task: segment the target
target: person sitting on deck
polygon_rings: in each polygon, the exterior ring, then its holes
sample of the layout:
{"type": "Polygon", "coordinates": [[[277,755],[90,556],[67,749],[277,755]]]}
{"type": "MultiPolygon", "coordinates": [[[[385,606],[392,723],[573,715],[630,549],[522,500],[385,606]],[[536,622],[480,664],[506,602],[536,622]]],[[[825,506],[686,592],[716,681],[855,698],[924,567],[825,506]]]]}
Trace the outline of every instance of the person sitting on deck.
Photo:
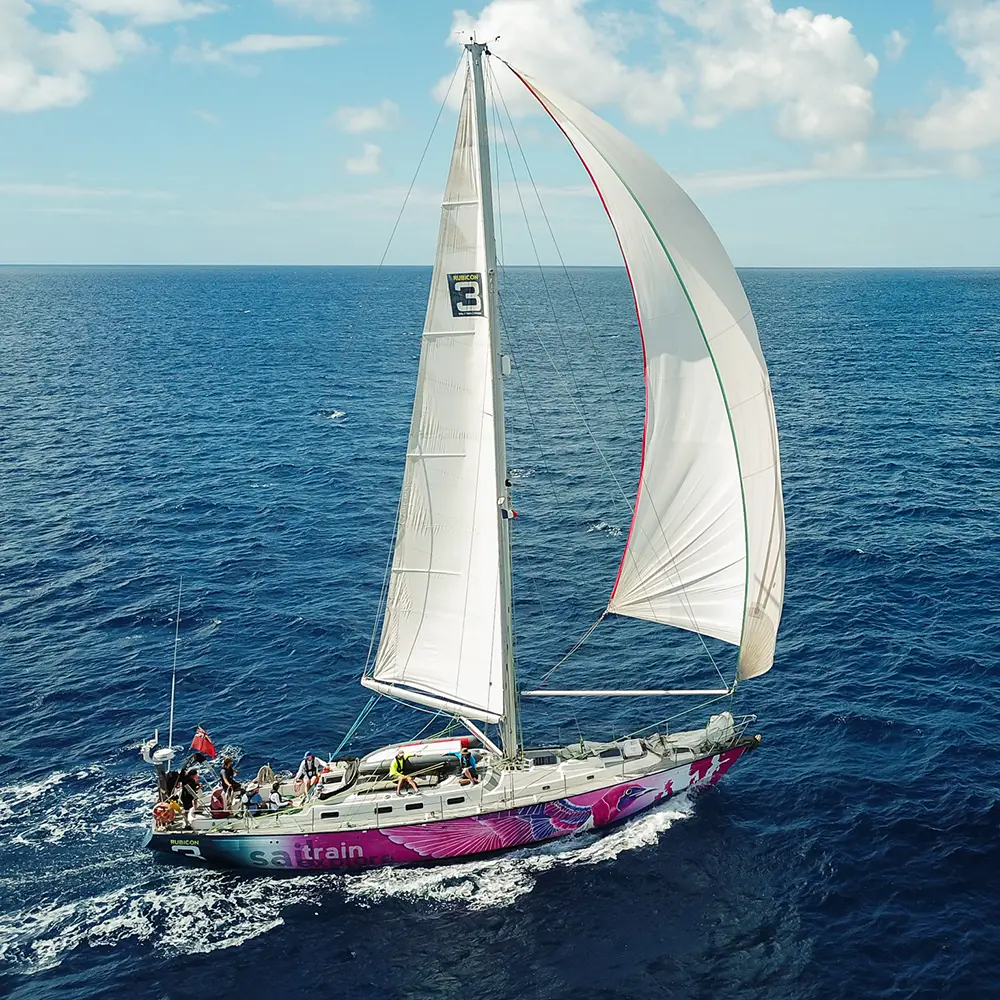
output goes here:
{"type": "Polygon", "coordinates": [[[322,770],[328,766],[326,762],[316,756],[309,750],[303,758],[295,777],[293,786],[297,794],[302,794],[303,804],[308,797],[310,789],[319,783],[322,770]]]}
{"type": "Polygon", "coordinates": [[[275,780],[271,787],[267,802],[268,811],[278,811],[291,803],[286,801],[282,797],[279,790],[281,784],[280,780],[275,780]]]}
{"type": "Polygon", "coordinates": [[[226,789],[220,784],[211,793],[209,809],[213,818],[217,819],[229,816],[230,812],[230,803],[227,799],[226,789]]]}
{"type": "Polygon", "coordinates": [[[397,779],[397,795],[403,795],[403,784],[408,784],[413,791],[418,792],[419,790],[413,778],[406,773],[408,756],[402,749],[398,749],[389,769],[389,775],[391,779],[393,778],[397,779]]]}
{"type": "Polygon", "coordinates": [[[476,759],[467,747],[462,749],[459,758],[459,765],[461,769],[460,785],[476,784],[479,782],[479,778],[476,759]]]}
{"type": "Polygon", "coordinates": [[[255,783],[251,783],[246,788],[241,798],[242,803],[249,815],[257,815],[268,810],[268,806],[260,792],[259,788],[255,783]]]}

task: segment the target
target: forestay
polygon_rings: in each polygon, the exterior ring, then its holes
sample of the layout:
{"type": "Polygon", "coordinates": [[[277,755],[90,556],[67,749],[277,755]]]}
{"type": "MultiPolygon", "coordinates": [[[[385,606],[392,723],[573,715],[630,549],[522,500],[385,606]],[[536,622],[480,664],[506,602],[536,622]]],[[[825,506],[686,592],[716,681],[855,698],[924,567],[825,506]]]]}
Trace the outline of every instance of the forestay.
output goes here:
{"type": "Polygon", "coordinates": [[[473,86],[468,73],[442,211],[437,250],[424,329],[386,609],[372,677],[364,677],[361,683],[374,690],[483,721],[498,722],[503,714],[498,547],[497,480],[493,423],[492,378],[483,220],[480,203],[473,86]]]}
{"type": "Polygon", "coordinates": [[[680,187],[630,140],[576,102],[517,74],[568,137],[594,182],[616,232],[633,289],[644,350],[646,410],[641,469],[633,522],[609,605],[610,612],[673,625],[740,645],[739,676],[752,677],[771,667],[784,590],[784,527],[777,434],[768,374],[748,300],[728,256],[711,227],[680,187]]]}

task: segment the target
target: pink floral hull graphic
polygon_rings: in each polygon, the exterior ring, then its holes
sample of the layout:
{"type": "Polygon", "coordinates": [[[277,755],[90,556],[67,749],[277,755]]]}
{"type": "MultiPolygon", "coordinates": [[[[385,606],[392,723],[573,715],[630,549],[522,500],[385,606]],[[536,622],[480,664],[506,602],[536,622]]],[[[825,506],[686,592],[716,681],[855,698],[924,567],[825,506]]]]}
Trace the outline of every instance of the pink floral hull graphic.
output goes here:
{"type": "Polygon", "coordinates": [[[210,865],[277,870],[334,870],[359,869],[469,857],[546,841],[557,837],[600,828],[636,814],[662,800],[693,787],[715,784],[748,749],[743,746],[620,784],[554,800],[478,816],[433,821],[420,824],[340,832],[268,836],[264,834],[220,835],[158,833],[151,835],[148,846],[177,858],[210,865]]]}

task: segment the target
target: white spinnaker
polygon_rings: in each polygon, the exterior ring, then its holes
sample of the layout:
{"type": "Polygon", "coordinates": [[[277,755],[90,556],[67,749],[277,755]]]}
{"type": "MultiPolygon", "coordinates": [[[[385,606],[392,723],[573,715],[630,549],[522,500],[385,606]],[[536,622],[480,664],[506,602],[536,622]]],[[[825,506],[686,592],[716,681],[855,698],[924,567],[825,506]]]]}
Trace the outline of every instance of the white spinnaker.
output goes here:
{"type": "Polygon", "coordinates": [[[590,174],[616,231],[634,291],[644,349],[646,382],[646,417],[642,466],[633,523],[609,606],[611,612],[673,625],[740,645],[739,674],[746,679],[771,668],[784,591],[784,525],[777,432],[768,374],[747,297],[721,242],[693,202],[662,168],[617,130],[579,104],[518,74],[566,135],[590,174]]]}
{"type": "Polygon", "coordinates": [[[366,687],[417,703],[442,708],[478,720],[498,722],[503,716],[498,523],[498,496],[493,420],[492,377],[483,223],[480,203],[473,86],[468,74],[444,201],[421,351],[386,610],[372,677],[361,679],[366,687]]]}

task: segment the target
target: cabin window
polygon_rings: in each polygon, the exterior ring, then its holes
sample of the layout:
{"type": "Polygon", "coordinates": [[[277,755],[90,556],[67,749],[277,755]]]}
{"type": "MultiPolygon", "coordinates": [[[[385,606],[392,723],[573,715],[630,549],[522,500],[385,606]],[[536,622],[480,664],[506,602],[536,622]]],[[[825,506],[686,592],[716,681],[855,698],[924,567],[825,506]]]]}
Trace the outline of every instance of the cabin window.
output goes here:
{"type": "Polygon", "coordinates": [[[462,804],[465,800],[465,796],[459,796],[457,797],[452,797],[447,799],[447,804],[449,805],[462,804]]]}
{"type": "Polygon", "coordinates": [[[376,807],[375,812],[377,814],[392,813],[392,806],[382,806],[380,807],[376,807]]]}
{"type": "Polygon", "coordinates": [[[407,811],[418,810],[423,808],[423,803],[419,802],[412,803],[408,803],[404,806],[407,811]]]}
{"type": "Polygon", "coordinates": [[[339,811],[328,811],[320,813],[320,819],[330,819],[339,817],[339,811]]]}
{"type": "Polygon", "coordinates": [[[545,785],[541,787],[541,790],[544,791],[550,790],[551,786],[549,785],[545,785]]]}
{"type": "Polygon", "coordinates": [[[532,758],[532,762],[534,766],[554,765],[558,763],[557,755],[551,754],[547,755],[537,756],[532,758]]]}
{"type": "Polygon", "coordinates": [[[596,775],[590,774],[592,775],[588,775],[586,780],[593,780],[595,776],[596,775]]]}
{"type": "Polygon", "coordinates": [[[614,748],[610,748],[600,752],[599,757],[603,759],[616,758],[621,757],[621,750],[616,747],[614,748]]]}

